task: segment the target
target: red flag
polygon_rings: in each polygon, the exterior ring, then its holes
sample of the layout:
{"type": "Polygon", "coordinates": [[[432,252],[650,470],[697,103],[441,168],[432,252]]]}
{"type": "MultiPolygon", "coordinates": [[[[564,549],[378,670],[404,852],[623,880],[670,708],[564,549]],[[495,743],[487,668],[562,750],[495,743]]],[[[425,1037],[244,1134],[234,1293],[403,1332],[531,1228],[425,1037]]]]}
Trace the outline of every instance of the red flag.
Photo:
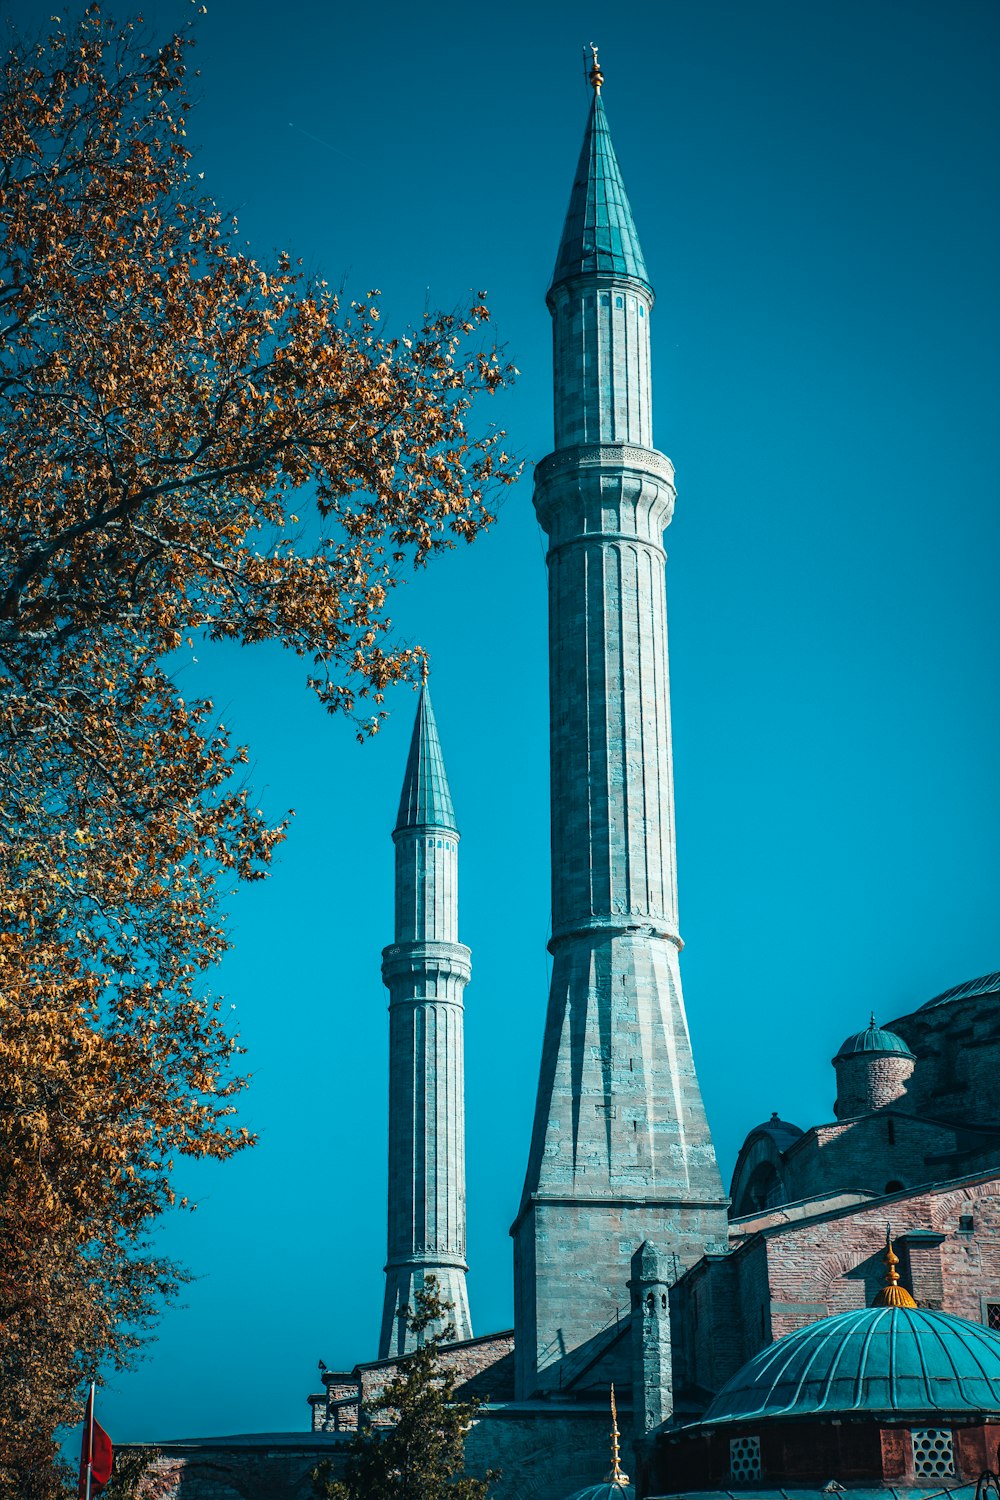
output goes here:
{"type": "Polygon", "coordinates": [[[113,1457],[112,1443],[108,1435],[94,1418],[94,1387],[92,1383],[88,1399],[82,1440],[78,1495],[80,1500],[87,1500],[88,1494],[93,1496],[108,1483],[112,1473],[113,1457]],[[88,1470],[91,1485],[88,1491],[88,1470]]]}

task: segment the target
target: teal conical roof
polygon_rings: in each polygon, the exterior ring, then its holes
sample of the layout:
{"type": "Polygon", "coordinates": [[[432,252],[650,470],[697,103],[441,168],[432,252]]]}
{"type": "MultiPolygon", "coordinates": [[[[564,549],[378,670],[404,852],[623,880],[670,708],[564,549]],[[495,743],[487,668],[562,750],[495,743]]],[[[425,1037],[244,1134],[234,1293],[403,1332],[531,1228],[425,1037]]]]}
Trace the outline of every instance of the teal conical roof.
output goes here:
{"type": "Polygon", "coordinates": [[[395,831],[418,826],[428,826],[457,832],[457,825],[428,687],[425,683],[421,690],[404,779],[395,831]]]}
{"type": "Polygon", "coordinates": [[[603,272],[639,279],[649,285],[647,271],[609,131],[601,96],[595,93],[576,174],[552,281],[552,286],[580,274],[603,272]]]}

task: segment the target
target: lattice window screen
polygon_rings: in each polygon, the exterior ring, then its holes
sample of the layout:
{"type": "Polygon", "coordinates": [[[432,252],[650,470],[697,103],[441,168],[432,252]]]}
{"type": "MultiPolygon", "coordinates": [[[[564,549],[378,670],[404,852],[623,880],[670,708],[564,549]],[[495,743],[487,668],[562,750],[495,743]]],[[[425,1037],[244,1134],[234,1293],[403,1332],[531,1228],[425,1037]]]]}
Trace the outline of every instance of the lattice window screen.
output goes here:
{"type": "Polygon", "coordinates": [[[986,1306],[987,1322],[989,1328],[1000,1331],[1000,1302],[987,1302],[986,1306]]]}
{"type": "Polygon", "coordinates": [[[730,1477],[735,1482],[755,1480],[761,1478],[760,1440],[758,1436],[744,1436],[730,1440],[730,1477]]]}
{"type": "Polygon", "coordinates": [[[927,1428],[912,1430],[912,1439],[915,1476],[928,1477],[946,1477],[954,1475],[954,1454],[952,1433],[950,1429],[927,1428]]]}

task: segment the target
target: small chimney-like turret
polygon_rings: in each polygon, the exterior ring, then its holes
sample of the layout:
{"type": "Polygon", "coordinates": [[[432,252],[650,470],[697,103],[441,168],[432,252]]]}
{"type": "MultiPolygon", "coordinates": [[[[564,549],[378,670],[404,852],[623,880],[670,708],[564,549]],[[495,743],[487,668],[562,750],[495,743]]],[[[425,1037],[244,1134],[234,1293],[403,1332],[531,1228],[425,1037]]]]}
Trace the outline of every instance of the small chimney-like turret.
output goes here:
{"type": "Polygon", "coordinates": [[[838,1119],[847,1119],[887,1107],[905,1095],[908,1081],[913,1071],[916,1059],[902,1038],[894,1033],[878,1027],[873,1013],[869,1025],[865,1030],[848,1037],[833,1060],[837,1078],[837,1095],[834,1111],[838,1119]]]}

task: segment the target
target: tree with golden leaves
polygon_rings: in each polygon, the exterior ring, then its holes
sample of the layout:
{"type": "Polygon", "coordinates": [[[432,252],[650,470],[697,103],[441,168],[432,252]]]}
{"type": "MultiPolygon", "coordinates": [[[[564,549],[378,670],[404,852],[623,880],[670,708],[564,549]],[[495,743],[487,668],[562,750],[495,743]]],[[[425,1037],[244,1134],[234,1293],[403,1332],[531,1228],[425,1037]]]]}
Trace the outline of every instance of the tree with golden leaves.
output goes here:
{"type": "Polygon", "coordinates": [[[261,878],[284,831],[256,811],[241,775],[248,755],[218,722],[210,701],[185,702],[170,677],[170,653],[196,633],[214,640],[279,641],[304,660],[306,680],[325,708],[348,715],[360,737],[377,730],[387,685],[420,673],[422,652],[395,644],[386,603],[402,572],[487,526],[494,495],[516,475],[497,430],[469,433],[472,403],[504,386],[513,372],[481,337],[489,315],[481,297],[465,312],[428,316],[406,337],[381,336],[377,292],[348,305],[282,256],[266,267],[235,246],[234,224],[197,190],[186,140],[189,30],[153,47],[91,6],[77,24],[8,46],[0,90],[0,1194],[0,1486],[24,1496],[56,1494],[53,1431],[79,1417],[79,1384],[100,1362],[123,1363],[179,1273],[148,1254],[142,1235],[174,1198],[170,1177],[175,1156],[226,1158],[251,1142],[234,1117],[239,1047],[204,982],[227,946],[219,880],[261,878]]]}

